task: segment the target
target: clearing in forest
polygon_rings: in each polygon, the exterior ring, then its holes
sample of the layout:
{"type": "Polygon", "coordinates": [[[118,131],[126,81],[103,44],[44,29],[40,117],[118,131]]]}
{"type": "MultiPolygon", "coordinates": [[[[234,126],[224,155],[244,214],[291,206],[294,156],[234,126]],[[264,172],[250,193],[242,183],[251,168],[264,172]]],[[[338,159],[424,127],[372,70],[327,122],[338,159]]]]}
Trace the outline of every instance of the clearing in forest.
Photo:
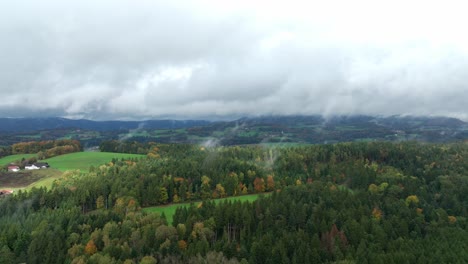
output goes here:
{"type": "MultiPolygon", "coordinates": [[[[164,213],[169,224],[172,224],[173,218],[177,208],[182,207],[188,207],[192,203],[176,203],[178,204],[163,205],[152,207],[143,208],[143,211],[151,213],[157,213],[161,214],[164,213]]],[[[213,200],[217,204],[224,201],[236,201],[245,202],[247,201],[252,202],[258,199],[262,195],[268,195],[271,193],[262,193],[260,194],[255,194],[238,196],[234,196],[225,198],[213,199],[213,200]]],[[[197,202],[192,202],[195,206],[199,206],[203,202],[199,201],[197,202]]]]}

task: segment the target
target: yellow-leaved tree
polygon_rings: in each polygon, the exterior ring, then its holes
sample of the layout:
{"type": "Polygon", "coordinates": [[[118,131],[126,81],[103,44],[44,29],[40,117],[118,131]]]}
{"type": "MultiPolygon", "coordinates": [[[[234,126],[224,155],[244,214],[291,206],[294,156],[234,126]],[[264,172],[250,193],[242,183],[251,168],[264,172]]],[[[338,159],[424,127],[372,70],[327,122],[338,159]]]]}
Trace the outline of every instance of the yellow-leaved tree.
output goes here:
{"type": "Polygon", "coordinates": [[[417,205],[419,202],[419,198],[415,195],[411,195],[407,197],[405,201],[407,206],[412,205],[410,204],[417,205]]]}
{"type": "Polygon", "coordinates": [[[89,255],[93,255],[94,254],[97,252],[97,248],[94,242],[94,240],[90,239],[92,240],[89,240],[85,248],[85,253],[89,255]]]}

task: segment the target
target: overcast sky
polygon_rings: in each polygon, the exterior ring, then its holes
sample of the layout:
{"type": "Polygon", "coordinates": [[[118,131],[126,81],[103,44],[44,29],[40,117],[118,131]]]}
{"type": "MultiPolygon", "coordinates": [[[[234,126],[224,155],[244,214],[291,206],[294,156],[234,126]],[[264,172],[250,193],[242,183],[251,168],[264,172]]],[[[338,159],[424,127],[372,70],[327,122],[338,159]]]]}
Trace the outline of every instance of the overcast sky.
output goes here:
{"type": "Polygon", "coordinates": [[[70,1],[0,0],[0,117],[37,116],[58,116],[95,119],[198,118],[225,118],[276,114],[353,114],[392,115],[397,114],[454,116],[468,121],[468,43],[466,6],[458,2],[442,1],[435,3],[428,1],[284,1],[280,4],[270,1],[189,1],[122,0],[102,1],[90,0],[70,1]]]}

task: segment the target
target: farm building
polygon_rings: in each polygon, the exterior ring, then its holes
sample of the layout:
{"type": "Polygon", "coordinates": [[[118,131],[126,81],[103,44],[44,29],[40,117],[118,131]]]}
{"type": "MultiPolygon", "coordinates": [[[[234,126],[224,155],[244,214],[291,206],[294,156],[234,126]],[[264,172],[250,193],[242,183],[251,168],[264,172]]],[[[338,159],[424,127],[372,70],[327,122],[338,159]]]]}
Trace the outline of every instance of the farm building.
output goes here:
{"type": "Polygon", "coordinates": [[[26,165],[25,168],[27,170],[32,170],[41,169],[33,164],[28,164],[30,165],[26,165]]]}
{"type": "Polygon", "coordinates": [[[0,197],[2,197],[10,195],[13,193],[13,190],[0,190],[0,197]]]}
{"type": "Polygon", "coordinates": [[[34,165],[42,169],[43,168],[48,168],[50,167],[48,163],[44,162],[40,163],[42,162],[37,162],[39,163],[34,163],[34,165]]]}
{"type": "Polygon", "coordinates": [[[28,170],[32,170],[48,168],[50,167],[48,163],[33,163],[35,164],[30,164],[25,166],[25,169],[28,170]]]}
{"type": "Polygon", "coordinates": [[[20,171],[20,167],[15,165],[9,165],[8,167],[8,171],[11,172],[16,172],[20,171]]]}

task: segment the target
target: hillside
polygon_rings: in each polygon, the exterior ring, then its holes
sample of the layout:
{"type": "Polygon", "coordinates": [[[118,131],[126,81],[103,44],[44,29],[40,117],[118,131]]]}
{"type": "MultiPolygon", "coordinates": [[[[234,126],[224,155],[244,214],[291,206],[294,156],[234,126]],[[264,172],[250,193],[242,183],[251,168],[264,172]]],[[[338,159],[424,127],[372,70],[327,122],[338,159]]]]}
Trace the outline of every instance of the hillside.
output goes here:
{"type": "Polygon", "coordinates": [[[44,160],[46,162],[53,168],[63,171],[70,170],[75,170],[88,171],[91,166],[95,167],[104,164],[108,163],[113,160],[130,159],[136,159],[144,157],[146,155],[128,154],[115,153],[105,152],[77,152],[59,156],[44,160]]]}
{"type": "Polygon", "coordinates": [[[31,158],[37,155],[35,154],[17,154],[15,155],[11,155],[4,157],[0,158],[0,167],[7,165],[10,163],[14,162],[19,160],[31,158]]]}
{"type": "Polygon", "coordinates": [[[59,118],[41,119],[9,119],[0,120],[5,124],[0,131],[0,146],[7,146],[18,142],[35,140],[70,139],[79,140],[84,148],[98,146],[101,142],[109,140],[169,143],[189,143],[215,145],[271,144],[318,144],[357,141],[404,141],[413,140],[427,142],[451,142],[468,140],[468,123],[454,118],[440,117],[422,117],[400,116],[381,117],[369,116],[337,116],[333,117],[313,116],[265,116],[267,117],[243,118],[232,121],[215,122],[203,121],[183,121],[159,120],[137,122],[109,121],[103,122],[84,120],[72,120],[59,118]]]}
{"type": "Polygon", "coordinates": [[[91,173],[68,172],[49,189],[33,188],[28,191],[5,196],[0,199],[0,263],[12,263],[3,260],[13,259],[20,263],[143,263],[150,258],[155,263],[464,263],[468,258],[466,247],[468,243],[468,144],[422,144],[414,142],[357,142],[280,148],[257,145],[209,148],[183,144],[163,146],[153,149],[160,155],[128,162],[120,160],[100,166],[91,173]]]}
{"type": "Polygon", "coordinates": [[[142,128],[149,129],[169,129],[186,128],[195,126],[206,125],[210,123],[209,121],[197,120],[154,120],[132,121],[96,121],[81,119],[77,120],[55,117],[48,118],[0,118],[0,122],[3,126],[0,126],[0,131],[5,132],[18,132],[33,131],[57,129],[64,129],[68,128],[89,130],[102,131],[125,130],[142,128]]]}
{"type": "MultiPolygon", "coordinates": [[[[0,171],[0,189],[4,188],[9,189],[20,189],[44,186],[50,188],[54,180],[61,178],[64,171],[71,170],[78,170],[82,172],[88,172],[91,167],[98,167],[104,164],[109,164],[109,162],[119,160],[138,159],[146,156],[144,155],[128,154],[104,152],[77,152],[58,156],[41,161],[42,162],[47,162],[51,167],[47,169],[35,170],[23,170],[19,172],[12,172],[0,171]]],[[[11,155],[0,159],[0,166],[2,167],[12,162],[26,158],[30,158],[36,155],[34,154],[20,154],[16,155],[11,155]]]]}

